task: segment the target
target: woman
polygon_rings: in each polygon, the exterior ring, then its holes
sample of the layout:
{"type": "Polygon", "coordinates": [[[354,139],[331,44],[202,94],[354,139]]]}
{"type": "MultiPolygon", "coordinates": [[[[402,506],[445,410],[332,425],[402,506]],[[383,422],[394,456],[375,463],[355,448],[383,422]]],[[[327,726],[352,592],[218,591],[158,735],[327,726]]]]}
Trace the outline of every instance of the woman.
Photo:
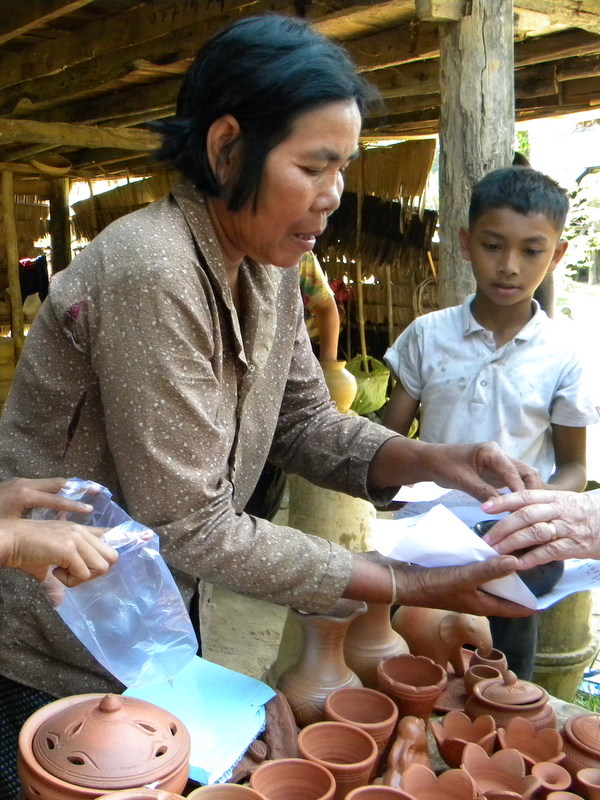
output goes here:
{"type": "MultiPolygon", "coordinates": [[[[361,121],[370,93],[344,52],[297,19],[269,16],[241,20],[211,39],[200,51],[182,85],[175,119],[160,126],[165,140],[159,154],[185,177],[170,196],[112,224],[66,270],[53,278],[49,297],[29,333],[0,427],[0,471],[5,476],[61,470],[106,484],[131,516],[159,532],[163,553],[187,602],[200,579],[308,611],[328,610],[339,597],[438,606],[487,614],[527,615],[529,610],[479,591],[480,584],[513,571],[517,560],[510,556],[462,568],[438,570],[386,565],[355,556],[337,545],[242,513],[267,457],[288,472],[296,472],[320,485],[387,503],[401,484],[429,478],[484,498],[505,484],[514,490],[538,486],[536,471],[510,460],[493,444],[445,447],[409,441],[365,419],[340,415],[332,404],[305,329],[295,264],[310,250],[340,201],[343,171],[357,151],[361,121]],[[39,424],[39,408],[46,409],[44,426],[39,424]]],[[[7,611],[0,622],[0,670],[13,694],[27,694],[30,686],[54,696],[123,689],[67,632],[36,591],[5,570],[0,588],[7,611]]]]}
{"type": "Polygon", "coordinates": [[[519,558],[519,569],[525,569],[552,561],[570,558],[585,558],[600,559],[600,496],[596,493],[558,492],[540,490],[522,492],[490,499],[482,507],[488,514],[513,513],[496,523],[485,537],[486,541],[500,553],[508,553],[524,548],[533,548],[519,558]]]}

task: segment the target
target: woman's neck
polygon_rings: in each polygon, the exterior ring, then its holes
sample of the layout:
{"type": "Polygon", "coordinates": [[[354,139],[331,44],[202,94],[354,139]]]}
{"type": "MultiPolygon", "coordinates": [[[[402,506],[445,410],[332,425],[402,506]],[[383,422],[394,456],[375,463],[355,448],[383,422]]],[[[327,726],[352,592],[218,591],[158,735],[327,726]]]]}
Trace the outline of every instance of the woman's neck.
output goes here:
{"type": "Polygon", "coordinates": [[[207,207],[215,232],[221,253],[229,287],[235,307],[239,310],[239,272],[245,255],[239,252],[232,244],[225,227],[224,221],[229,213],[223,201],[219,198],[207,198],[207,207]]]}

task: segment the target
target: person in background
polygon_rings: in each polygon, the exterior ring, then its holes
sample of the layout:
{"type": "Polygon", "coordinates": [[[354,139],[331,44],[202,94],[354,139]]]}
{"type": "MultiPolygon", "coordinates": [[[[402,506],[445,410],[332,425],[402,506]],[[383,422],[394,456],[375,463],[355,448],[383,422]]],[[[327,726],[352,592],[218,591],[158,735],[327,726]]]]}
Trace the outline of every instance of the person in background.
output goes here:
{"type": "MultiPolygon", "coordinates": [[[[158,125],[164,142],[157,155],[183,176],[167,197],[113,222],[51,281],[49,295],[29,331],[0,423],[0,477],[59,472],[84,476],[105,486],[131,517],[157,532],[164,557],[187,604],[198,591],[202,621],[208,605],[210,583],[308,612],[326,612],[341,598],[445,607],[460,611],[526,616],[532,611],[479,589],[488,581],[512,573],[518,560],[508,555],[461,567],[427,569],[388,560],[383,563],[357,556],[339,545],[243,512],[266,459],[321,486],[387,505],[402,484],[428,479],[472,494],[482,501],[504,486],[516,491],[540,486],[536,470],[507,456],[493,443],[448,446],[408,440],[362,417],[340,414],[332,403],[305,328],[297,264],[314,245],[340,201],[344,171],[358,149],[362,115],[373,95],[342,48],[314,31],[305,20],[271,14],[239,19],[204,44],[184,78],[174,117],[158,125]]],[[[13,772],[19,720],[5,715],[7,707],[20,709],[75,693],[123,691],[123,686],[91,656],[51,609],[37,586],[15,569],[0,571],[0,735],[0,794],[5,798],[19,796],[13,772]]]]}
{"type": "Polygon", "coordinates": [[[329,286],[326,277],[316,256],[310,251],[302,255],[299,265],[300,288],[305,310],[305,320],[310,339],[314,344],[315,353],[321,363],[337,361],[340,324],[339,314],[333,292],[329,286]]]}
{"type": "Polygon", "coordinates": [[[52,521],[23,519],[22,515],[34,508],[52,509],[63,512],[89,513],[92,509],[89,505],[68,499],[57,494],[67,481],[61,478],[39,479],[26,479],[18,478],[0,482],[0,567],[9,567],[19,569],[42,581],[46,576],[49,568],[53,568],[53,573],[65,586],[72,587],[104,574],[117,559],[117,553],[99,538],[105,529],[89,527],[62,520],[52,521]]]}
{"type": "MultiPolygon", "coordinates": [[[[537,468],[546,487],[581,492],[586,485],[586,426],[599,421],[595,403],[591,398],[576,342],[542,311],[532,295],[546,275],[555,269],[568,246],[561,238],[568,209],[567,193],[550,178],[530,168],[514,166],[489,173],[473,189],[469,212],[469,228],[459,231],[463,257],[470,262],[476,284],[476,293],[467,297],[462,305],[430,313],[415,320],[386,352],[385,360],[397,380],[384,419],[384,424],[405,436],[420,408],[420,440],[447,444],[489,439],[498,443],[506,452],[537,468]]],[[[524,620],[490,619],[495,646],[506,653],[510,667],[524,678],[531,677],[534,663],[537,617],[524,620]]]]}

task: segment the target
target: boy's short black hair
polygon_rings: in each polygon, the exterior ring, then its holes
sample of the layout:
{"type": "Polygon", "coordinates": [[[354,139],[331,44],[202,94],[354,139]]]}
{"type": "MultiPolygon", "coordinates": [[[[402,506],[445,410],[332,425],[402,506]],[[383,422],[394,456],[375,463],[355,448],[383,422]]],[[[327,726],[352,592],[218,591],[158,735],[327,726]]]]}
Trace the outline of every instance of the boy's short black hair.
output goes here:
{"type": "Polygon", "coordinates": [[[240,125],[241,163],[234,186],[228,188],[227,201],[230,211],[238,210],[254,195],[259,187],[266,157],[271,150],[288,136],[297,116],[329,103],[344,100],[355,100],[362,115],[377,92],[358,74],[346,50],[316,32],[303,20],[274,14],[240,19],[218,33],[200,49],[185,77],[178,98],[174,119],[151,124],[164,138],[156,156],[189,177],[201,191],[213,196],[223,196],[223,190],[209,165],[206,149],[207,133],[213,122],[224,115],[231,114],[240,125]]]}
{"type": "Polygon", "coordinates": [[[562,233],[569,207],[569,203],[566,190],[550,177],[529,167],[514,166],[496,170],[487,174],[473,189],[469,209],[469,227],[473,227],[479,218],[490,209],[509,208],[523,215],[540,213],[547,217],[559,234],[562,233]]]}

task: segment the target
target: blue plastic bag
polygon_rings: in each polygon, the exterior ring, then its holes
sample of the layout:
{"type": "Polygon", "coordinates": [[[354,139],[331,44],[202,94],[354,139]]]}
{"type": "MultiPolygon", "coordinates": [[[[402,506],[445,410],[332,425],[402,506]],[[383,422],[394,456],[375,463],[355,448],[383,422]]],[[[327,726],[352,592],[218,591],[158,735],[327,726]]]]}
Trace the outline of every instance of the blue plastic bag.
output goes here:
{"type": "MultiPolygon", "coordinates": [[[[60,494],[93,505],[91,514],[67,513],[66,518],[75,522],[109,529],[101,538],[116,550],[120,557],[103,576],[73,588],[66,588],[50,572],[44,584],[47,595],[68,627],[102,665],[127,687],[139,687],[173,678],[196,654],[198,645],[188,612],[173,578],[159,551],[159,538],[154,532],[134,521],[112,500],[110,492],[104,487],[93,482],[71,479],[60,494]]],[[[37,519],[64,518],[64,513],[39,509],[32,516],[37,519]]]]}

